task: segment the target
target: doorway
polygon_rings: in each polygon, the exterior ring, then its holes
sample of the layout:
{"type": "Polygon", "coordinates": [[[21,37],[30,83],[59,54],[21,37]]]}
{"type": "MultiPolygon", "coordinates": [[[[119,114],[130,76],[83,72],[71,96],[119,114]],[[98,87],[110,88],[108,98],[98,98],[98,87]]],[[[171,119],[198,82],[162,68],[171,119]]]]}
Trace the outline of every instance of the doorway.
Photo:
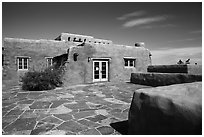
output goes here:
{"type": "Polygon", "coordinates": [[[108,81],[108,61],[102,60],[94,60],[93,63],[93,82],[95,82],[108,81]]]}

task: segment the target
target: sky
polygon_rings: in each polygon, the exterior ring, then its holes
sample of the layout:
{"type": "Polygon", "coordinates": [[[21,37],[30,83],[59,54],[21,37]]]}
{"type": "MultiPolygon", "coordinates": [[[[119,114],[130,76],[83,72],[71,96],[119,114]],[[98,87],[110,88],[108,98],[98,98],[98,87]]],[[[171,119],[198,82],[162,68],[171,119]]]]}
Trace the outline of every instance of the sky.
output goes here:
{"type": "Polygon", "coordinates": [[[180,59],[185,62],[189,57],[191,64],[197,63],[202,64],[202,2],[162,2],[164,3],[156,2],[126,2],[78,2],[74,3],[68,2],[64,3],[60,2],[48,3],[32,3],[30,2],[26,3],[2,2],[2,37],[22,38],[31,39],[51,39],[53,40],[63,32],[94,36],[95,38],[108,39],[113,41],[113,43],[117,44],[134,46],[135,42],[144,42],[147,49],[149,49],[152,55],[152,65],[158,65],[162,64],[165,65],[176,64],[180,59]]]}

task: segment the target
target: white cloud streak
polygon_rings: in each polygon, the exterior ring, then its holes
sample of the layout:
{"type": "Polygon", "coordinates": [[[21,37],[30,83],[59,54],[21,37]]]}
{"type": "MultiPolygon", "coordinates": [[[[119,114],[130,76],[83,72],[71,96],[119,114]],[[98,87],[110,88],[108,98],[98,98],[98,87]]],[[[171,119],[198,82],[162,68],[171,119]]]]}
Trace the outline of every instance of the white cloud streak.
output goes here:
{"type": "Polygon", "coordinates": [[[148,24],[155,22],[157,22],[161,21],[166,20],[166,16],[157,16],[155,17],[149,17],[145,18],[135,19],[128,21],[123,24],[123,27],[128,28],[141,25],[148,24]]]}
{"type": "Polygon", "coordinates": [[[167,41],[167,43],[178,42],[192,41],[200,39],[202,37],[199,37],[195,38],[191,38],[183,39],[175,40],[167,41]]]}
{"type": "Polygon", "coordinates": [[[161,25],[157,25],[153,26],[154,25],[148,25],[140,27],[142,29],[148,29],[161,28],[167,28],[172,27],[170,28],[175,27],[177,27],[177,25],[173,24],[165,24],[161,25]]]}
{"type": "Polygon", "coordinates": [[[202,32],[202,30],[197,30],[193,31],[189,32],[189,33],[194,34],[201,34],[202,32]]]}
{"type": "Polygon", "coordinates": [[[198,64],[202,64],[202,47],[187,47],[185,48],[177,48],[157,50],[153,50],[151,51],[152,57],[152,64],[155,65],[168,65],[175,64],[181,59],[182,61],[186,61],[189,57],[190,59],[191,64],[198,63],[198,64]]]}
{"type": "Polygon", "coordinates": [[[125,20],[129,18],[130,17],[136,17],[141,16],[146,14],[146,12],[144,11],[136,11],[134,12],[128,13],[122,16],[117,18],[119,20],[125,20]]]}

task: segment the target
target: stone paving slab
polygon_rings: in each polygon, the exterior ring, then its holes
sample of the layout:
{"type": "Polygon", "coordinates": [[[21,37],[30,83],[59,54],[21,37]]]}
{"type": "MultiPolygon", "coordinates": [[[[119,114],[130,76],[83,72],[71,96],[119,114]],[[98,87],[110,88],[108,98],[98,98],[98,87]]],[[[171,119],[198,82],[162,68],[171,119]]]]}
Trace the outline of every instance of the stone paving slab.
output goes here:
{"type": "Polygon", "coordinates": [[[2,91],[2,134],[7,135],[119,135],[121,134],[111,127],[110,124],[122,121],[127,120],[130,105],[133,93],[136,89],[143,88],[149,88],[146,86],[144,86],[127,83],[113,83],[105,82],[107,83],[86,84],[82,85],[78,85],[67,87],[63,87],[52,90],[44,91],[24,91],[19,88],[21,87],[15,87],[8,89],[2,91]]]}

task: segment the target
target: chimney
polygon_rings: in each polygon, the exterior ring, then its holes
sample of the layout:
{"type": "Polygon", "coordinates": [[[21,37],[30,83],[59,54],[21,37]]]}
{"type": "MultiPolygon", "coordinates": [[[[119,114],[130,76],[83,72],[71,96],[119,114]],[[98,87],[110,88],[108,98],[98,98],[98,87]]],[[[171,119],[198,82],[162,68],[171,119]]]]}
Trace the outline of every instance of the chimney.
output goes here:
{"type": "Polygon", "coordinates": [[[143,42],[136,42],[135,45],[135,47],[145,47],[145,43],[143,42]]]}

